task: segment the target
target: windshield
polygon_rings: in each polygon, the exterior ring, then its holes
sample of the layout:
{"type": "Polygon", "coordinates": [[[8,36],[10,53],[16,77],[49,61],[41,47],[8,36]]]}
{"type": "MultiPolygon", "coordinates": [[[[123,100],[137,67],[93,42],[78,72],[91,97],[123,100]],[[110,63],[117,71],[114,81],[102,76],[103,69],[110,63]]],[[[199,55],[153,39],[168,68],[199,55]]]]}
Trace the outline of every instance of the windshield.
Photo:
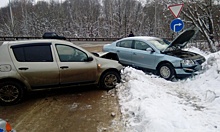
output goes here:
{"type": "Polygon", "coordinates": [[[148,42],[149,42],[155,46],[155,47],[161,51],[165,50],[169,45],[171,43],[169,41],[162,39],[151,39],[153,40],[148,40],[148,42]]]}

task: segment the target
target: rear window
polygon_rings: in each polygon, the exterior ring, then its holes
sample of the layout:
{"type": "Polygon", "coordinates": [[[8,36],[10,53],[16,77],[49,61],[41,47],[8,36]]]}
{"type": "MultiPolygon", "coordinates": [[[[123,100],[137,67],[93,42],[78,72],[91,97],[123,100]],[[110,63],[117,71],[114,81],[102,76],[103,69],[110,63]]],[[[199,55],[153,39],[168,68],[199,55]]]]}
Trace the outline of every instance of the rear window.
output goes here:
{"type": "Polygon", "coordinates": [[[44,44],[28,44],[16,46],[12,46],[12,49],[14,54],[17,61],[22,62],[53,62],[53,60],[50,44],[46,43],[44,44]]]}

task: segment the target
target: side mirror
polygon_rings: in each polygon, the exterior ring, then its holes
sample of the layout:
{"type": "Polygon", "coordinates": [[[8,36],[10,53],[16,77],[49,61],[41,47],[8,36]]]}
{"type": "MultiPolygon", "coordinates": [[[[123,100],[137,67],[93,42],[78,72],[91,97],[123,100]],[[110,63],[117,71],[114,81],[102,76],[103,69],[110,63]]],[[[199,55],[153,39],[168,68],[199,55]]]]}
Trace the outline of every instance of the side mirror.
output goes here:
{"type": "Polygon", "coordinates": [[[155,51],[151,48],[147,48],[146,51],[151,52],[151,53],[155,51]]]}
{"type": "Polygon", "coordinates": [[[86,61],[88,62],[93,61],[93,57],[89,56],[86,61]]]}

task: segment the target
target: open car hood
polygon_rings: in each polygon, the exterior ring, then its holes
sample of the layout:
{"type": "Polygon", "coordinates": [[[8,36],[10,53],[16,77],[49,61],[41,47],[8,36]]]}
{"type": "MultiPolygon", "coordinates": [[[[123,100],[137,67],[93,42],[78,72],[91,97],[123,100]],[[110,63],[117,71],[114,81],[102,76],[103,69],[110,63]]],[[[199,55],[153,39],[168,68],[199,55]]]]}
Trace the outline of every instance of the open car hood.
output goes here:
{"type": "Polygon", "coordinates": [[[195,35],[196,33],[197,35],[198,29],[194,27],[195,28],[191,28],[184,31],[180,33],[181,34],[177,36],[164,51],[169,51],[171,49],[179,49],[184,48],[187,44],[195,35]]]}

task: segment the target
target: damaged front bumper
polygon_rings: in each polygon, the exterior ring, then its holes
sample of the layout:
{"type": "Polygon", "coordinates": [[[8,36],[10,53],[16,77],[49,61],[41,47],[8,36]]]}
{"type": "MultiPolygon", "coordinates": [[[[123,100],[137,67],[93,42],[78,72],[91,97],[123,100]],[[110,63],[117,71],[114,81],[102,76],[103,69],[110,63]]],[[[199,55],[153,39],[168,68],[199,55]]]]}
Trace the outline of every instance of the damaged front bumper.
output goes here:
{"type": "Polygon", "coordinates": [[[200,74],[202,71],[202,66],[200,65],[193,67],[187,67],[179,68],[175,68],[176,76],[178,78],[183,78],[190,77],[191,76],[200,74]]]}

